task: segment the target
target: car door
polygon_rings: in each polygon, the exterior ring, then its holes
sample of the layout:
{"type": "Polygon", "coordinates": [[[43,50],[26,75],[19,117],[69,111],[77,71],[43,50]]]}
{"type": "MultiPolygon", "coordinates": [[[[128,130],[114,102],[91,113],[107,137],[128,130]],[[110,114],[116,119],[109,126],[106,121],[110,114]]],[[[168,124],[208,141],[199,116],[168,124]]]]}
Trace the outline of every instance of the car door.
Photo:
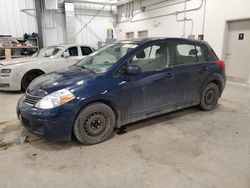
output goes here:
{"type": "Polygon", "coordinates": [[[164,42],[165,43],[156,43],[152,45],[148,46],[141,50],[129,61],[128,65],[135,65],[140,67],[142,71],[139,75],[134,76],[130,77],[130,104],[127,110],[128,117],[133,119],[137,118],[141,116],[151,116],[154,114],[159,114],[168,108],[171,109],[175,104],[175,94],[174,77],[172,68],[169,66],[172,58],[171,51],[168,43],[164,42]]]}
{"type": "Polygon", "coordinates": [[[37,65],[41,64],[40,69],[47,73],[58,70],[59,69],[67,67],[73,64],[71,59],[67,57],[63,57],[63,52],[66,50],[65,47],[61,46],[56,46],[58,47],[51,47],[53,51],[52,54],[52,56],[43,60],[39,63],[36,63],[36,65],[37,65]]]}
{"type": "Polygon", "coordinates": [[[202,44],[198,44],[191,42],[175,42],[173,45],[173,50],[175,53],[175,60],[173,66],[175,76],[174,80],[176,87],[176,98],[177,102],[176,104],[179,109],[183,106],[187,106],[199,103],[200,99],[200,92],[202,85],[204,81],[208,75],[208,67],[204,59],[204,52],[205,48],[202,44]]]}

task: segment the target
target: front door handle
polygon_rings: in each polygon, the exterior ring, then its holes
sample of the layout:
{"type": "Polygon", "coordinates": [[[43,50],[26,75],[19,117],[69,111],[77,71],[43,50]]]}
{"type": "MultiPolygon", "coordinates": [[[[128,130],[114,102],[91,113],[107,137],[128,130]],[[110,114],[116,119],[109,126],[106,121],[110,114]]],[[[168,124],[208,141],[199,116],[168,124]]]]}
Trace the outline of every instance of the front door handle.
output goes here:
{"type": "Polygon", "coordinates": [[[197,72],[202,73],[208,71],[208,68],[206,66],[202,66],[202,68],[197,72]]]}

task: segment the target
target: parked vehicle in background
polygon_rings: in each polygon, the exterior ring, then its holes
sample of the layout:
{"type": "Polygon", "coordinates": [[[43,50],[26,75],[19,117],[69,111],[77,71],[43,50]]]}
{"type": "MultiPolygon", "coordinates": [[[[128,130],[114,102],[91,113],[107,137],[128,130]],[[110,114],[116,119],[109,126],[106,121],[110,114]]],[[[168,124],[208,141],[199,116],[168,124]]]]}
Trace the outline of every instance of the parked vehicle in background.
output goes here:
{"type": "Polygon", "coordinates": [[[23,126],[31,132],[43,137],[67,140],[71,138],[73,133],[78,140],[84,144],[95,144],[106,140],[111,137],[114,129],[133,122],[183,108],[198,105],[205,111],[214,109],[224,89],[226,80],[224,62],[220,61],[212,49],[206,42],[187,39],[169,38],[149,38],[120,42],[104,47],[72,66],[56,72],[42,76],[33,81],[28,88],[25,95],[19,101],[17,107],[17,114],[23,126]]]}
{"type": "Polygon", "coordinates": [[[86,45],[70,44],[60,45],[50,46],[42,49],[30,57],[8,60],[4,60],[0,61],[0,90],[4,90],[15,91],[21,90],[21,89],[25,91],[32,80],[39,76],[43,74],[52,72],[61,68],[67,67],[75,63],[80,60],[94,51],[94,48],[86,45]]]}

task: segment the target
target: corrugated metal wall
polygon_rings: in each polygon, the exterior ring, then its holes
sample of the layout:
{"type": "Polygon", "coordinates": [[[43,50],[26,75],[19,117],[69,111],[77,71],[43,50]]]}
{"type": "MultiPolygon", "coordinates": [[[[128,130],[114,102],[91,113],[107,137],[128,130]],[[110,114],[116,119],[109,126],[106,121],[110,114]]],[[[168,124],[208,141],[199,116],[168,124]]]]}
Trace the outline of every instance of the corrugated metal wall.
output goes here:
{"type": "Polygon", "coordinates": [[[106,6],[104,7],[101,5],[96,5],[79,3],[75,3],[76,13],[76,40],[77,42],[81,42],[85,44],[95,45],[96,46],[98,41],[100,41],[100,40],[104,42],[107,37],[107,28],[113,28],[113,25],[111,21],[110,12],[109,14],[110,7],[106,6]],[[101,11],[82,31],[81,29],[97,12],[97,11],[101,9],[102,9],[102,13],[101,11]]]}
{"type": "Polygon", "coordinates": [[[47,46],[57,44],[62,44],[66,42],[65,20],[65,15],[62,13],[58,13],[55,11],[48,10],[44,10],[42,24],[43,22],[43,34],[44,40],[43,38],[44,44],[44,46],[47,46]]]}
{"type": "Polygon", "coordinates": [[[10,34],[15,37],[22,37],[24,33],[28,33],[37,32],[37,26],[36,22],[35,11],[33,10],[35,8],[34,1],[32,0],[0,0],[0,34],[10,34]],[[30,9],[32,10],[24,10],[26,9],[30,9]]]}
{"type": "MultiPolygon", "coordinates": [[[[112,22],[110,16],[110,7],[107,6],[103,8],[102,5],[96,5],[79,3],[75,3],[76,13],[76,31],[77,35],[76,37],[77,43],[84,44],[88,44],[93,46],[97,46],[97,41],[105,41],[107,33],[107,28],[112,28],[112,22]],[[102,7],[103,9],[88,25],[88,26],[81,30],[81,29],[102,7]]],[[[37,26],[34,8],[35,10],[34,0],[0,0],[0,34],[10,34],[15,37],[22,37],[24,33],[28,33],[37,32],[37,26]]],[[[43,28],[44,44],[45,46],[57,44],[61,44],[66,42],[65,23],[65,17],[63,9],[60,9],[56,11],[50,10],[44,10],[43,15],[43,28]]]]}

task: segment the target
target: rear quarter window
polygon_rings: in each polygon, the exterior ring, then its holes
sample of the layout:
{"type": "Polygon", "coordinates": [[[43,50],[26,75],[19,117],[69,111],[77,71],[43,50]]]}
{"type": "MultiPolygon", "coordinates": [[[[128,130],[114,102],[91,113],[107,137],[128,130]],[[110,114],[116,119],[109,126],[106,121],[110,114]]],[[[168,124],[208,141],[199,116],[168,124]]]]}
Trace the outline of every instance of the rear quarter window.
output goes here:
{"type": "Polygon", "coordinates": [[[214,61],[218,60],[218,58],[216,54],[212,48],[208,45],[208,47],[206,44],[205,49],[205,61],[208,62],[214,61]]]}

